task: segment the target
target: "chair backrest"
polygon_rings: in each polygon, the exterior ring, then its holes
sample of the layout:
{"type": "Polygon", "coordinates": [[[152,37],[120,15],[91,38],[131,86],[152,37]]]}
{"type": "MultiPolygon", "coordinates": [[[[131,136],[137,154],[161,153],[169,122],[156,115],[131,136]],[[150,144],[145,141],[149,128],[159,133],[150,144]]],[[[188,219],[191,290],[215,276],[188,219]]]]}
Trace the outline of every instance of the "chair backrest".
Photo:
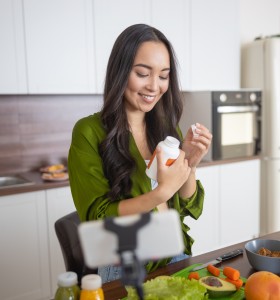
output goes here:
{"type": "Polygon", "coordinates": [[[97,273],[97,269],[90,269],[85,266],[84,259],[82,251],[78,234],[78,225],[80,224],[80,220],[78,215],[76,211],[62,217],[55,222],[55,230],[59,241],[63,256],[65,265],[67,271],[72,271],[77,273],[79,284],[80,284],[82,276],[89,274],[97,273]]]}

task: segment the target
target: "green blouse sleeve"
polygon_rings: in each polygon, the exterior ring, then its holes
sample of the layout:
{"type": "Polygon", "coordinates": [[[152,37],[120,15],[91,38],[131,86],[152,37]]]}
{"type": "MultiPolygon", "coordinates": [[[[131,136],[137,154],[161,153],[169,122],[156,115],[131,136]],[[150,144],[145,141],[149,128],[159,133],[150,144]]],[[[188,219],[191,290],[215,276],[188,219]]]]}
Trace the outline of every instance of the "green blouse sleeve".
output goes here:
{"type": "MultiPolygon", "coordinates": [[[[186,216],[190,216],[195,219],[199,219],[198,218],[201,214],[203,209],[204,197],[204,189],[202,185],[198,179],[197,181],[196,190],[192,197],[184,199],[179,197],[178,193],[175,194],[172,200],[169,205],[171,207],[176,209],[180,214],[180,216],[184,217],[186,216]]],[[[181,142],[183,142],[183,136],[180,128],[177,125],[177,131],[180,138],[181,142]]]]}
{"type": "Polygon", "coordinates": [[[190,216],[195,219],[198,219],[201,214],[202,214],[204,201],[204,189],[202,185],[198,179],[196,182],[197,183],[197,187],[195,193],[189,198],[180,198],[178,194],[172,199],[171,203],[173,203],[173,207],[178,211],[181,216],[190,216]]]}
{"type": "Polygon", "coordinates": [[[103,172],[102,161],[98,151],[98,146],[105,136],[105,133],[99,121],[99,117],[96,113],[95,115],[84,118],[78,121],[73,128],[71,144],[68,157],[68,166],[70,185],[73,198],[76,208],[81,219],[83,221],[94,219],[102,219],[109,216],[116,216],[118,213],[118,202],[112,202],[108,199],[107,194],[109,190],[109,184],[103,172]]]}

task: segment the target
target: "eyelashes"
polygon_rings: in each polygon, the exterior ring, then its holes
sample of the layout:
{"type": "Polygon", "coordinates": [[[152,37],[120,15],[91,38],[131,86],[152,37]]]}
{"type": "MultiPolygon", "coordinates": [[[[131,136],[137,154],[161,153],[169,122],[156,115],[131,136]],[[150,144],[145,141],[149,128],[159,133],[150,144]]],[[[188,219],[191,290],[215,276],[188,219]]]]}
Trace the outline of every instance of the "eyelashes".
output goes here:
{"type": "MultiPolygon", "coordinates": [[[[137,76],[140,78],[144,78],[149,76],[149,74],[143,74],[136,72],[137,76]]],[[[162,80],[168,80],[169,78],[169,76],[160,76],[158,77],[162,80]]]]}
{"type": "Polygon", "coordinates": [[[136,72],[137,76],[140,78],[144,78],[148,76],[148,74],[143,74],[136,72]]]}

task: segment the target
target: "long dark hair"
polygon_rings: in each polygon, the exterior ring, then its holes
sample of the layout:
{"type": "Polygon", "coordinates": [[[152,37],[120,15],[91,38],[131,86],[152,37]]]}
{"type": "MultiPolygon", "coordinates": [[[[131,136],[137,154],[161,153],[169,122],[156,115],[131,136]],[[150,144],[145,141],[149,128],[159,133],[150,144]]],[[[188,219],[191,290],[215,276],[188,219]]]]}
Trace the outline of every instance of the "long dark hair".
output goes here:
{"type": "Polygon", "coordinates": [[[171,44],[163,34],[155,28],[144,24],[137,24],[129,27],[122,32],[115,42],[108,62],[104,90],[104,103],[101,112],[101,116],[102,122],[107,133],[107,137],[100,145],[99,149],[103,162],[103,166],[105,175],[109,181],[111,190],[108,195],[111,200],[115,201],[122,198],[130,197],[130,193],[132,184],[130,177],[136,165],[134,160],[129,151],[129,142],[130,132],[123,99],[128,80],[137,51],[143,42],[151,41],[162,42],[168,50],[170,58],[170,64],[169,85],[168,89],[161,99],[152,110],[145,115],[147,141],[150,151],[153,152],[157,144],[168,135],[179,138],[176,130],[182,111],[182,101],[177,74],[177,63],[175,54],[171,44]]]}

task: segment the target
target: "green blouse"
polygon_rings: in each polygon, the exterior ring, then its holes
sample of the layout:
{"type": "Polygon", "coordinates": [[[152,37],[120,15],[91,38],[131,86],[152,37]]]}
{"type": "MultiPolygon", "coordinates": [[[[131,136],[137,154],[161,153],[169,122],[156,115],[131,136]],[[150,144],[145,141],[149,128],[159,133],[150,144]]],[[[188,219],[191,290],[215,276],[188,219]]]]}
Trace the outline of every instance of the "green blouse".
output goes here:
{"type": "MultiPolygon", "coordinates": [[[[74,202],[81,221],[103,219],[110,216],[118,216],[118,209],[119,201],[115,202],[111,202],[107,196],[110,186],[103,172],[102,161],[98,151],[98,146],[106,136],[106,133],[101,122],[100,113],[96,113],[78,121],[74,127],[72,135],[72,140],[69,152],[68,161],[68,166],[70,185],[74,202]]],[[[204,190],[200,182],[197,179],[197,187],[196,191],[191,198],[184,199],[179,197],[178,192],[167,202],[169,207],[177,210],[180,216],[185,246],[185,253],[191,255],[191,247],[193,243],[193,239],[188,234],[189,228],[183,221],[186,216],[190,216],[196,220],[202,213],[204,197],[204,190]]],[[[137,166],[131,177],[132,183],[131,198],[151,191],[151,180],[147,176],[145,172],[146,168],[146,164],[139,151],[131,134],[129,145],[131,154],[135,160],[137,166]]],[[[156,262],[149,262],[146,266],[147,271],[150,272],[169,262],[171,258],[167,258],[156,262]]],[[[156,207],[153,211],[157,211],[156,207]]]]}

